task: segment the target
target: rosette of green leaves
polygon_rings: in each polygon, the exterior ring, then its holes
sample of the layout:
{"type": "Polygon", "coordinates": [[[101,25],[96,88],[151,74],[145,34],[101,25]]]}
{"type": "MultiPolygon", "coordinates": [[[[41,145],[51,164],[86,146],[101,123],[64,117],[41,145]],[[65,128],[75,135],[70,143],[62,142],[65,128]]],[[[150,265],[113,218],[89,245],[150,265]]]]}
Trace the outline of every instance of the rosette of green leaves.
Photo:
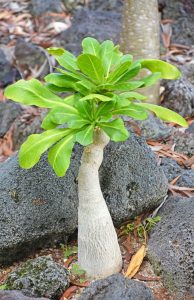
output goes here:
{"type": "Polygon", "coordinates": [[[42,127],[45,131],[40,134],[34,134],[28,137],[28,138],[21,147],[19,154],[19,159],[20,165],[24,168],[31,168],[38,162],[42,154],[48,150],[48,158],[49,162],[58,176],[64,176],[69,166],[72,150],[75,143],[77,142],[84,146],[86,146],[92,143],[94,130],[99,128],[105,132],[113,141],[118,142],[124,141],[129,137],[129,133],[125,126],[121,117],[124,115],[139,120],[145,120],[148,116],[148,112],[152,111],[162,120],[174,122],[182,126],[187,126],[186,121],[179,115],[163,107],[151,104],[145,102],[145,96],[139,93],[139,89],[152,85],[161,78],[168,79],[177,79],[180,75],[179,69],[163,61],[150,59],[134,61],[132,56],[128,54],[124,55],[119,51],[119,47],[115,45],[109,40],[100,43],[96,40],[88,37],[83,40],[82,44],[83,50],[82,54],[77,57],[62,48],[52,48],[48,49],[49,54],[53,55],[57,61],[59,65],[55,73],[48,74],[45,78],[44,84],[35,79],[27,80],[20,80],[6,88],[5,95],[8,98],[26,105],[33,105],[50,109],[43,121],[42,127]],[[150,70],[150,75],[139,80],[135,78],[143,67],[150,70]]]}

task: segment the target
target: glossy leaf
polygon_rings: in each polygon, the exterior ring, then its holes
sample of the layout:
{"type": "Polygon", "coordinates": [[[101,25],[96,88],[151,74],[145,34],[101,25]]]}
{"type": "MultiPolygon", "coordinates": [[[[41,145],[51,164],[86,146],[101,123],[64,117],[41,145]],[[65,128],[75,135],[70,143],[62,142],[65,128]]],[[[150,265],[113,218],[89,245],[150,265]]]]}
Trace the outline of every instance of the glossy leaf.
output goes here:
{"type": "Polygon", "coordinates": [[[93,141],[93,137],[94,125],[92,124],[88,126],[84,129],[85,130],[79,131],[76,135],[76,141],[81,144],[81,145],[86,146],[92,143],[93,141]]]}
{"type": "Polygon", "coordinates": [[[100,46],[100,57],[102,60],[104,68],[106,73],[105,76],[107,77],[112,68],[120,62],[120,55],[115,51],[115,47],[112,41],[109,40],[105,40],[100,46]]]}
{"type": "Polygon", "coordinates": [[[129,133],[127,129],[125,128],[124,123],[122,120],[123,119],[118,118],[120,119],[115,119],[115,120],[111,122],[99,123],[98,125],[110,138],[112,140],[116,142],[119,142],[124,141],[129,137],[129,133]]]}
{"type": "Polygon", "coordinates": [[[130,99],[145,100],[147,97],[139,93],[135,92],[123,92],[125,93],[121,93],[119,96],[123,98],[130,99]]]}
{"type": "Polygon", "coordinates": [[[149,69],[152,73],[159,72],[161,73],[161,78],[166,79],[176,79],[180,77],[181,75],[180,71],[173,65],[163,61],[155,59],[144,59],[146,60],[141,60],[141,64],[142,68],[144,68],[149,69]]]}
{"type": "Polygon", "coordinates": [[[140,64],[136,65],[137,66],[131,68],[120,77],[117,82],[119,83],[120,82],[125,82],[136,76],[139,72],[141,68],[141,64],[140,64]]]}
{"type": "Polygon", "coordinates": [[[48,160],[54,171],[55,171],[56,175],[60,177],[65,175],[66,172],[68,168],[69,168],[71,155],[75,140],[75,137],[73,133],[70,133],[64,138],[56,144],[49,150],[48,155],[48,160]]]}
{"type": "Polygon", "coordinates": [[[34,166],[39,160],[42,154],[50,147],[55,143],[68,134],[70,130],[68,129],[51,129],[53,130],[48,130],[40,134],[34,134],[30,135],[27,139],[22,145],[19,152],[19,162],[21,167],[27,169],[28,169],[34,166]]]}
{"type": "Polygon", "coordinates": [[[132,103],[125,107],[121,107],[113,110],[112,113],[114,115],[125,115],[134,119],[139,120],[143,120],[147,119],[148,115],[147,111],[146,110],[136,106],[132,103]]]}
{"type": "Polygon", "coordinates": [[[50,47],[52,48],[48,48],[47,50],[49,54],[54,55],[60,56],[64,54],[65,50],[66,49],[54,47],[50,47]]]}
{"type": "Polygon", "coordinates": [[[48,53],[52,54],[60,65],[66,69],[71,71],[74,72],[77,70],[78,70],[76,59],[76,57],[71,53],[64,49],[63,48],[64,52],[62,53],[61,47],[59,51],[55,48],[50,48],[46,50],[48,51],[48,53]]]}
{"type": "Polygon", "coordinates": [[[94,81],[98,83],[101,83],[103,80],[105,73],[101,60],[97,57],[93,55],[89,54],[83,54],[77,57],[77,63],[80,69],[83,73],[87,75],[94,81]]]}
{"type": "Polygon", "coordinates": [[[91,54],[97,56],[98,56],[100,49],[100,44],[96,39],[89,37],[85,38],[84,38],[82,42],[83,53],[86,54],[91,54]]]}
{"type": "Polygon", "coordinates": [[[143,83],[145,84],[141,87],[147,87],[152,85],[156,83],[161,77],[161,73],[157,72],[155,73],[154,73],[146,77],[142,78],[141,77],[141,81],[145,82],[143,83]]]}
{"type": "Polygon", "coordinates": [[[140,87],[145,83],[141,81],[130,81],[132,82],[120,83],[114,85],[114,90],[129,91],[136,89],[140,87]]]}
{"type": "Polygon", "coordinates": [[[56,128],[59,125],[55,123],[54,123],[52,119],[53,110],[55,109],[55,108],[52,110],[50,110],[44,118],[42,122],[41,127],[42,128],[45,130],[48,130],[56,128]]]}
{"type": "Polygon", "coordinates": [[[22,80],[21,80],[7,87],[5,91],[5,96],[8,98],[18,102],[21,103],[28,105],[35,105],[40,107],[51,108],[58,106],[62,107],[68,107],[68,105],[64,103],[61,99],[61,98],[54,94],[50,91],[36,79],[32,79],[28,81],[22,80]]]}
{"type": "Polygon", "coordinates": [[[114,69],[116,70],[112,71],[108,77],[107,82],[109,83],[113,83],[118,81],[129,68],[129,67],[131,63],[132,62],[127,61],[123,63],[116,68],[114,69]]]}
{"type": "Polygon", "coordinates": [[[157,117],[158,117],[162,120],[170,122],[173,122],[178,124],[184,127],[188,127],[188,124],[184,118],[178,114],[173,111],[170,110],[164,107],[155,105],[154,104],[144,103],[134,103],[134,105],[142,107],[147,109],[155,113],[157,117]]]}
{"type": "Polygon", "coordinates": [[[89,95],[84,97],[80,99],[80,101],[95,100],[96,100],[96,99],[101,101],[104,102],[112,101],[113,100],[109,97],[99,94],[91,94],[89,95]]]}
{"type": "Polygon", "coordinates": [[[75,83],[76,81],[77,83],[77,80],[73,78],[67,76],[59,73],[52,73],[50,74],[49,74],[44,78],[46,82],[53,84],[56,86],[61,87],[73,88],[75,83]]]}
{"type": "Polygon", "coordinates": [[[120,62],[123,63],[127,61],[132,63],[133,59],[133,56],[129,54],[126,54],[122,56],[121,55],[120,62]]]}
{"type": "Polygon", "coordinates": [[[59,93],[70,92],[74,92],[73,86],[72,88],[62,87],[57,86],[53,84],[47,83],[46,82],[45,86],[47,89],[54,93],[59,93]]]}
{"type": "Polygon", "coordinates": [[[51,121],[54,123],[59,124],[63,124],[67,122],[73,118],[77,118],[75,117],[79,116],[79,112],[75,108],[70,106],[69,109],[63,108],[55,108],[52,110],[51,121]]]}

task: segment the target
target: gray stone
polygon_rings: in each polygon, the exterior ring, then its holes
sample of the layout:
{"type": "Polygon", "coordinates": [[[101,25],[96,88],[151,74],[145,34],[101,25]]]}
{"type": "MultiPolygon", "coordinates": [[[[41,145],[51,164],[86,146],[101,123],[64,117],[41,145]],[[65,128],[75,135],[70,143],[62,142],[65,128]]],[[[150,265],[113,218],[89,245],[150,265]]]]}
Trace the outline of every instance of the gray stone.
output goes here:
{"type": "Polygon", "coordinates": [[[176,151],[183,154],[187,155],[190,157],[194,155],[194,133],[186,132],[184,132],[176,131],[172,136],[173,143],[175,144],[175,151],[176,151]]]}
{"type": "Polygon", "coordinates": [[[26,296],[37,297],[47,297],[51,299],[58,300],[63,293],[69,286],[69,274],[68,270],[64,268],[60,265],[54,262],[51,257],[47,256],[43,256],[28,261],[15,271],[10,273],[6,281],[6,285],[8,289],[21,290],[26,296]]]}
{"type": "Polygon", "coordinates": [[[169,182],[171,181],[182,173],[183,170],[177,163],[174,159],[168,158],[163,158],[161,159],[161,163],[160,165],[162,168],[169,182]]]}
{"type": "Polygon", "coordinates": [[[194,170],[190,169],[185,169],[183,166],[182,168],[178,165],[176,161],[170,158],[162,158],[161,165],[162,168],[169,182],[176,178],[178,176],[180,176],[178,180],[176,181],[176,185],[184,187],[194,187],[194,170]]]}
{"type": "Polygon", "coordinates": [[[118,275],[113,275],[101,280],[98,280],[93,283],[88,287],[87,287],[78,299],[81,300],[117,300],[153,300],[155,299],[150,289],[151,288],[146,287],[143,283],[127,278],[120,274],[116,274],[118,275]]]}
{"type": "Polygon", "coordinates": [[[30,10],[34,16],[40,16],[45,13],[50,12],[55,12],[57,13],[62,11],[62,4],[61,0],[46,0],[42,1],[38,0],[30,0],[30,10]]]}
{"type": "Polygon", "coordinates": [[[191,116],[193,112],[194,108],[194,85],[189,81],[185,75],[182,76],[182,77],[177,80],[166,81],[162,81],[162,85],[165,89],[162,95],[164,100],[163,100],[162,104],[166,107],[175,111],[185,117],[187,116],[191,116]]]}
{"type": "Polygon", "coordinates": [[[148,119],[141,121],[136,121],[139,126],[141,130],[141,135],[143,135],[146,139],[147,140],[151,139],[152,140],[157,140],[164,139],[168,137],[169,137],[172,132],[172,127],[170,127],[161,120],[151,114],[150,114],[148,119]]]}
{"type": "Polygon", "coordinates": [[[60,44],[68,50],[78,55],[81,51],[81,42],[83,38],[88,36],[93,37],[101,41],[108,39],[110,39],[115,43],[119,43],[119,36],[121,24],[121,14],[116,11],[107,11],[103,10],[91,11],[86,8],[82,8],[84,9],[77,10],[73,17],[72,26],[66,30],[60,35],[59,40],[60,44]]]}
{"type": "Polygon", "coordinates": [[[44,115],[45,115],[45,111],[44,111],[38,115],[33,115],[33,111],[32,114],[27,113],[26,115],[24,111],[24,114],[20,117],[22,118],[17,118],[14,123],[12,134],[12,136],[13,146],[14,150],[18,150],[23,142],[26,140],[29,135],[34,134],[40,133],[43,131],[41,127],[40,128],[44,115]]]}
{"type": "MultiPolygon", "coordinates": [[[[42,78],[48,74],[49,72],[49,65],[47,57],[44,50],[40,47],[35,45],[35,44],[28,42],[27,42],[23,39],[18,39],[16,43],[15,49],[14,53],[17,65],[19,66],[21,72],[23,72],[23,76],[26,77],[28,72],[32,73],[31,72],[32,69],[38,68],[37,74],[39,74],[35,76],[38,78],[42,78]]],[[[46,3],[46,1],[38,1],[41,3],[46,3]]]]}
{"type": "Polygon", "coordinates": [[[122,1],[120,0],[105,0],[107,1],[101,0],[97,0],[99,1],[93,0],[86,1],[84,0],[62,0],[62,1],[64,4],[66,9],[71,12],[71,11],[75,11],[73,10],[81,8],[84,6],[86,6],[90,9],[97,10],[97,9],[104,10],[110,10],[117,9],[122,5],[122,1]]]}
{"type": "MultiPolygon", "coordinates": [[[[63,238],[64,240],[76,230],[77,226],[77,208],[78,204],[77,187],[77,177],[82,148],[76,144],[74,149],[71,161],[71,165],[65,177],[59,178],[55,175],[48,163],[46,155],[44,155],[38,164],[31,169],[27,170],[22,169],[18,166],[17,155],[11,158],[1,165],[0,170],[0,209],[1,213],[0,224],[0,262],[7,263],[20,257],[25,256],[35,248],[41,247],[53,242],[59,241],[63,238]]],[[[162,201],[167,192],[167,181],[162,171],[157,165],[154,154],[146,144],[143,139],[132,134],[129,140],[124,143],[111,143],[105,148],[104,160],[100,172],[100,180],[104,196],[115,224],[118,225],[125,221],[142,213],[153,209],[159,205],[162,201]]]]}
{"type": "Polygon", "coordinates": [[[3,137],[13,123],[16,119],[18,117],[22,114],[22,109],[20,105],[15,103],[11,101],[7,101],[3,102],[1,100],[0,105],[0,138],[3,137]]]}
{"type": "Polygon", "coordinates": [[[160,0],[159,3],[161,4],[162,14],[162,19],[171,19],[175,22],[172,25],[172,35],[171,39],[172,43],[177,43],[185,45],[193,45],[194,43],[194,37],[192,33],[193,31],[194,33],[194,25],[193,21],[194,17],[194,2],[191,0],[160,0]]]}
{"type": "Polygon", "coordinates": [[[153,229],[149,240],[148,251],[148,257],[153,265],[156,272],[162,279],[167,287],[174,295],[174,299],[178,300],[189,299],[193,299],[194,295],[194,251],[193,247],[194,243],[194,198],[186,198],[179,196],[181,197],[170,197],[159,212],[161,220],[153,229]]]}
{"type": "Polygon", "coordinates": [[[50,300],[47,298],[39,298],[29,297],[25,296],[22,292],[14,290],[10,291],[9,290],[1,291],[0,289],[0,300],[50,300]]]}
{"type": "Polygon", "coordinates": [[[8,60],[5,53],[6,50],[0,48],[0,88],[3,88],[17,80],[21,77],[17,69],[13,66],[12,65],[10,61],[8,61],[8,60]]]}

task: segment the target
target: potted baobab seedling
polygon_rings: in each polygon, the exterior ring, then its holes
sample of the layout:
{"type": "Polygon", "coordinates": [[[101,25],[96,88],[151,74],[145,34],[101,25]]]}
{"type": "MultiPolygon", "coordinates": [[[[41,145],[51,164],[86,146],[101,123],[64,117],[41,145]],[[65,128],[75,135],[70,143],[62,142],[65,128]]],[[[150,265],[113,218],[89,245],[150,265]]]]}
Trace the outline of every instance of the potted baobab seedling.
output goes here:
{"type": "Polygon", "coordinates": [[[147,118],[149,110],[163,120],[175,122],[182,126],[187,126],[186,121],[179,115],[165,108],[144,102],[145,96],[135,90],[152,85],[161,78],[168,79],[175,79],[179,77],[180,73],[177,68],[163,61],[151,59],[143,59],[133,62],[133,57],[128,54],[124,55],[119,51],[119,47],[114,45],[109,39],[101,43],[89,36],[82,41],[83,52],[77,57],[62,48],[49,48],[48,52],[55,57],[60,66],[57,71],[46,76],[44,84],[35,79],[27,80],[20,80],[6,88],[5,95],[8,98],[26,105],[32,105],[51,109],[42,122],[43,133],[30,135],[19,150],[19,162],[21,167],[26,169],[31,168],[38,162],[42,154],[48,150],[48,160],[57,176],[64,176],[69,166],[72,150],[76,142],[84,146],[78,177],[79,208],[78,213],[78,262],[81,268],[85,270],[88,278],[102,278],[120,271],[122,266],[122,259],[117,237],[112,220],[100,188],[98,171],[103,159],[103,150],[110,140],[117,142],[122,142],[128,139],[129,135],[121,116],[127,116],[136,120],[143,120],[147,118]],[[144,68],[150,70],[150,75],[138,80],[133,78],[144,68]],[[64,92],[68,92],[66,97],[59,96],[64,92]]]}

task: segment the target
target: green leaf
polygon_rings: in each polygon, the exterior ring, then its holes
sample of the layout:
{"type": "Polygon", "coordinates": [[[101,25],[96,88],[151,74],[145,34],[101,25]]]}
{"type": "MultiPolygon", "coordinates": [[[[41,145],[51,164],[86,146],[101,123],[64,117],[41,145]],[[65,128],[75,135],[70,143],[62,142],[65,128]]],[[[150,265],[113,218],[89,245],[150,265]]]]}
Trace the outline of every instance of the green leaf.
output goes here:
{"type": "Polygon", "coordinates": [[[42,122],[41,127],[42,128],[45,130],[48,130],[56,128],[58,125],[59,124],[54,123],[52,120],[52,118],[53,110],[50,110],[50,111],[44,118],[42,122]]]}
{"type": "Polygon", "coordinates": [[[47,51],[49,54],[54,55],[60,56],[64,54],[65,50],[63,48],[51,47],[53,48],[48,48],[47,51]]]}
{"type": "Polygon", "coordinates": [[[99,94],[92,94],[88,95],[80,99],[80,101],[95,100],[96,100],[96,99],[101,101],[104,102],[112,101],[112,98],[99,94]]]}
{"type": "Polygon", "coordinates": [[[161,78],[166,79],[178,79],[181,75],[180,71],[174,66],[166,62],[160,60],[154,59],[146,59],[140,61],[142,68],[144,68],[149,69],[152,73],[159,72],[161,73],[161,78]]]}
{"type": "Polygon", "coordinates": [[[64,49],[60,48],[60,50],[54,50],[58,48],[50,48],[46,50],[53,55],[59,64],[66,69],[71,71],[74,72],[77,70],[78,70],[76,59],[76,57],[71,53],[64,49]],[[63,54],[62,52],[63,49],[63,54]]]}
{"type": "Polygon", "coordinates": [[[69,108],[58,108],[58,107],[53,109],[52,112],[51,117],[50,117],[52,122],[58,124],[63,124],[67,122],[73,118],[77,118],[79,115],[79,113],[77,109],[73,107],[69,106],[69,108]]]}
{"type": "Polygon", "coordinates": [[[61,99],[61,98],[54,94],[50,91],[37,80],[35,79],[28,80],[30,81],[21,80],[7,87],[5,91],[5,95],[6,97],[18,102],[21,103],[28,105],[35,105],[40,107],[51,108],[58,106],[62,107],[67,107],[67,104],[64,103],[61,99]]]}
{"type": "Polygon", "coordinates": [[[75,85],[75,90],[76,90],[81,93],[85,95],[86,95],[90,92],[91,92],[95,91],[96,87],[97,86],[92,83],[86,80],[84,80],[77,82],[75,85]]]}
{"type": "Polygon", "coordinates": [[[0,290],[6,290],[7,289],[7,285],[5,284],[1,284],[0,286],[0,290]]]}
{"type": "Polygon", "coordinates": [[[92,108],[90,103],[86,101],[78,101],[76,104],[76,108],[78,109],[79,113],[84,119],[91,120],[91,121],[93,120],[92,115],[92,108]]]}
{"type": "Polygon", "coordinates": [[[141,87],[147,87],[152,85],[156,83],[161,77],[161,73],[157,72],[155,73],[154,73],[146,77],[142,78],[141,77],[141,81],[145,82],[143,83],[145,84],[141,87]]]}
{"type": "Polygon", "coordinates": [[[133,67],[132,67],[119,78],[117,82],[125,82],[136,76],[139,72],[141,68],[141,64],[139,62],[139,64],[133,67]]]}
{"type": "Polygon", "coordinates": [[[126,55],[122,55],[120,59],[120,62],[123,63],[127,61],[132,63],[133,59],[133,56],[129,54],[124,54],[126,55]]]}
{"type": "Polygon", "coordinates": [[[71,246],[73,247],[67,246],[64,252],[64,258],[67,258],[75,254],[77,254],[78,250],[78,247],[76,246],[71,246]]]}
{"type": "Polygon", "coordinates": [[[82,72],[90,77],[90,79],[98,83],[99,83],[103,82],[105,73],[101,60],[97,57],[93,55],[89,54],[83,54],[77,57],[77,63],[79,67],[82,72]]]}
{"type": "Polygon", "coordinates": [[[98,123],[98,126],[103,129],[103,130],[110,138],[112,140],[116,142],[119,142],[124,141],[129,137],[129,133],[127,129],[125,128],[124,123],[122,120],[122,119],[119,118],[115,120],[114,121],[102,123],[98,123]]]}
{"type": "Polygon", "coordinates": [[[50,147],[59,140],[67,135],[70,131],[70,129],[53,129],[51,130],[47,130],[47,131],[40,134],[34,134],[30,135],[27,139],[22,145],[19,152],[19,162],[21,167],[27,169],[28,169],[34,166],[39,160],[42,154],[50,147]]]}
{"type": "Polygon", "coordinates": [[[85,130],[79,131],[76,135],[76,141],[81,144],[81,145],[86,146],[92,143],[93,141],[93,137],[94,125],[92,124],[88,126],[84,129],[85,130]]]}
{"type": "Polygon", "coordinates": [[[79,265],[77,264],[73,264],[71,269],[71,273],[74,275],[76,275],[80,276],[85,274],[87,272],[85,270],[81,269],[79,265]]]}
{"type": "Polygon", "coordinates": [[[140,87],[144,84],[143,81],[130,81],[132,82],[120,83],[114,85],[114,90],[128,91],[136,89],[140,87]]]}
{"type": "Polygon", "coordinates": [[[59,87],[53,84],[47,83],[46,82],[45,87],[51,91],[51,92],[56,93],[70,92],[74,92],[74,89],[72,88],[63,87],[59,87]]]}
{"type": "Polygon", "coordinates": [[[184,127],[188,127],[188,124],[184,118],[178,114],[173,111],[170,110],[161,106],[153,105],[155,104],[143,103],[134,103],[134,105],[139,106],[140,106],[149,110],[155,113],[157,117],[158,117],[162,120],[170,122],[174,122],[184,127]]]}
{"type": "Polygon", "coordinates": [[[123,63],[116,68],[111,72],[107,79],[107,82],[110,83],[117,82],[127,70],[128,70],[131,63],[130,61],[127,61],[123,63]]]}
{"type": "Polygon", "coordinates": [[[125,115],[137,120],[143,120],[147,119],[148,115],[147,111],[146,110],[139,107],[139,108],[132,103],[131,103],[126,107],[121,107],[113,110],[112,113],[114,115],[125,115]]]}
{"type": "Polygon", "coordinates": [[[49,84],[54,84],[55,86],[62,87],[73,88],[75,83],[76,81],[77,83],[77,79],[75,79],[71,77],[58,73],[52,73],[50,74],[49,74],[44,78],[46,82],[51,83],[49,84]]]}
{"type": "Polygon", "coordinates": [[[91,124],[91,121],[87,119],[85,119],[80,115],[76,116],[75,118],[71,118],[67,123],[69,128],[78,129],[79,129],[86,125],[91,124]]]}
{"type": "Polygon", "coordinates": [[[119,63],[120,61],[120,54],[119,54],[115,51],[115,47],[112,41],[108,40],[105,40],[100,46],[100,54],[99,54],[103,64],[106,74],[105,76],[107,77],[112,67],[113,67],[119,63]]]}
{"type": "Polygon", "coordinates": [[[82,42],[83,53],[86,54],[91,54],[97,56],[98,56],[100,48],[100,44],[96,39],[89,37],[85,38],[84,38],[82,42]]]}
{"type": "Polygon", "coordinates": [[[71,155],[75,140],[75,135],[73,132],[69,134],[64,138],[56,144],[49,150],[48,155],[48,160],[54,171],[55,171],[56,175],[60,177],[65,175],[66,172],[68,168],[69,168],[71,155]]]}
{"type": "Polygon", "coordinates": [[[114,103],[110,102],[102,102],[104,103],[100,103],[96,112],[96,116],[95,114],[96,119],[101,116],[103,116],[111,113],[112,108],[114,107],[114,103]]]}
{"type": "Polygon", "coordinates": [[[128,99],[132,99],[143,100],[147,99],[147,97],[139,93],[135,92],[126,92],[119,94],[120,97],[128,99]]]}

